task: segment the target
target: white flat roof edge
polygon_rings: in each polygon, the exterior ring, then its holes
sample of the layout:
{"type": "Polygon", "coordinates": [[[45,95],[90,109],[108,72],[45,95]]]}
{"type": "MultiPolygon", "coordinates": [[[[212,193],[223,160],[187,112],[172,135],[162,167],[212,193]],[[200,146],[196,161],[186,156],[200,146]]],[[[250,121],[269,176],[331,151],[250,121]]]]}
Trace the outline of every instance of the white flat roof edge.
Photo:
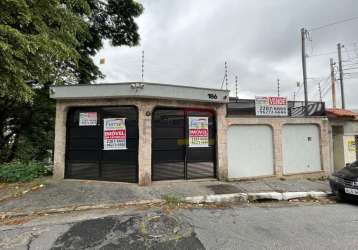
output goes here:
{"type": "Polygon", "coordinates": [[[50,88],[50,97],[54,99],[93,99],[116,98],[129,98],[133,97],[140,98],[165,99],[187,100],[203,102],[220,103],[229,103],[229,91],[227,90],[187,86],[166,84],[161,84],[142,82],[126,82],[124,83],[110,84],[112,83],[100,84],[72,85],[54,86],[50,88]]]}

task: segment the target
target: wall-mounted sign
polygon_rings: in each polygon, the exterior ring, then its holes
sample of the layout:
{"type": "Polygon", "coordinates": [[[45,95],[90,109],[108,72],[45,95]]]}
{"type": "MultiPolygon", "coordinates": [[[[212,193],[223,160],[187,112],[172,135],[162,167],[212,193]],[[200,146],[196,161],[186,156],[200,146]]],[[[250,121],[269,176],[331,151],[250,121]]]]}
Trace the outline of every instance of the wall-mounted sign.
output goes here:
{"type": "Polygon", "coordinates": [[[281,97],[255,97],[255,103],[256,115],[259,116],[288,116],[288,105],[287,98],[281,97]]]}
{"type": "Polygon", "coordinates": [[[126,132],[125,119],[127,118],[105,118],[107,119],[103,119],[103,124],[104,122],[103,129],[104,129],[103,140],[104,145],[103,148],[105,150],[122,150],[127,149],[126,144],[126,132]]]}
{"type": "Polygon", "coordinates": [[[84,113],[79,113],[79,126],[96,126],[97,124],[97,112],[88,112],[84,113]]]}
{"type": "Polygon", "coordinates": [[[356,142],[354,136],[353,139],[349,140],[348,140],[347,144],[348,142],[348,151],[355,152],[356,152],[356,142]]]}
{"type": "Polygon", "coordinates": [[[207,147],[209,146],[209,142],[208,121],[208,117],[189,117],[189,147],[207,147]]]}

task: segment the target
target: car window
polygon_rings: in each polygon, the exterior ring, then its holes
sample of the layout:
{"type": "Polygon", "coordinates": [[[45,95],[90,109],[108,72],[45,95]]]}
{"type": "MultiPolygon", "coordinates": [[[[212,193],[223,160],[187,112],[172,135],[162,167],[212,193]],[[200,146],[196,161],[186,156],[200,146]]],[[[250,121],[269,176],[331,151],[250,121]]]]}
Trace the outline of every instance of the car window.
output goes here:
{"type": "Polygon", "coordinates": [[[358,161],[356,161],[354,162],[349,166],[354,167],[358,167],[358,161]]]}

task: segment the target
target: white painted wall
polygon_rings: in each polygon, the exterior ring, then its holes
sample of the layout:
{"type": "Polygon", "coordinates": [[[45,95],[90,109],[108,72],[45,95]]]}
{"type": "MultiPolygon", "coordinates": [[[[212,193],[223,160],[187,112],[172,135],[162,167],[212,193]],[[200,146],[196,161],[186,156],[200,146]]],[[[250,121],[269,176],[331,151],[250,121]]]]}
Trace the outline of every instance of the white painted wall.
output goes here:
{"type": "Polygon", "coordinates": [[[344,135],[346,136],[343,136],[344,148],[344,156],[345,164],[350,163],[351,163],[357,160],[356,157],[356,151],[355,140],[355,136],[348,135],[344,135]]]}
{"type": "Polygon", "coordinates": [[[242,178],[264,176],[269,176],[274,174],[273,147],[273,136],[271,127],[264,125],[233,125],[228,128],[227,136],[228,140],[228,178],[242,178]]]}
{"type": "Polygon", "coordinates": [[[282,133],[283,143],[282,145],[283,149],[283,174],[293,174],[311,172],[316,172],[321,170],[320,150],[320,146],[319,127],[315,125],[305,124],[295,125],[289,124],[291,125],[284,125],[282,133]]]}

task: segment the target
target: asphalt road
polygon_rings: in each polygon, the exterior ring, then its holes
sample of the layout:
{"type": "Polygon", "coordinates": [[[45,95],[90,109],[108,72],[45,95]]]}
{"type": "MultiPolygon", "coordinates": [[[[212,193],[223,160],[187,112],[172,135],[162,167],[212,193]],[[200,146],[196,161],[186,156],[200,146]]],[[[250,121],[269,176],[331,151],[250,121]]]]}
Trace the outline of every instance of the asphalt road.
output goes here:
{"type": "Polygon", "coordinates": [[[121,210],[101,210],[82,213],[60,214],[35,218],[22,224],[6,225],[0,225],[0,249],[164,249],[316,249],[358,249],[358,206],[346,204],[328,204],[290,205],[276,204],[255,205],[220,208],[177,209],[169,213],[164,213],[160,209],[138,210],[129,209],[121,210]]]}

